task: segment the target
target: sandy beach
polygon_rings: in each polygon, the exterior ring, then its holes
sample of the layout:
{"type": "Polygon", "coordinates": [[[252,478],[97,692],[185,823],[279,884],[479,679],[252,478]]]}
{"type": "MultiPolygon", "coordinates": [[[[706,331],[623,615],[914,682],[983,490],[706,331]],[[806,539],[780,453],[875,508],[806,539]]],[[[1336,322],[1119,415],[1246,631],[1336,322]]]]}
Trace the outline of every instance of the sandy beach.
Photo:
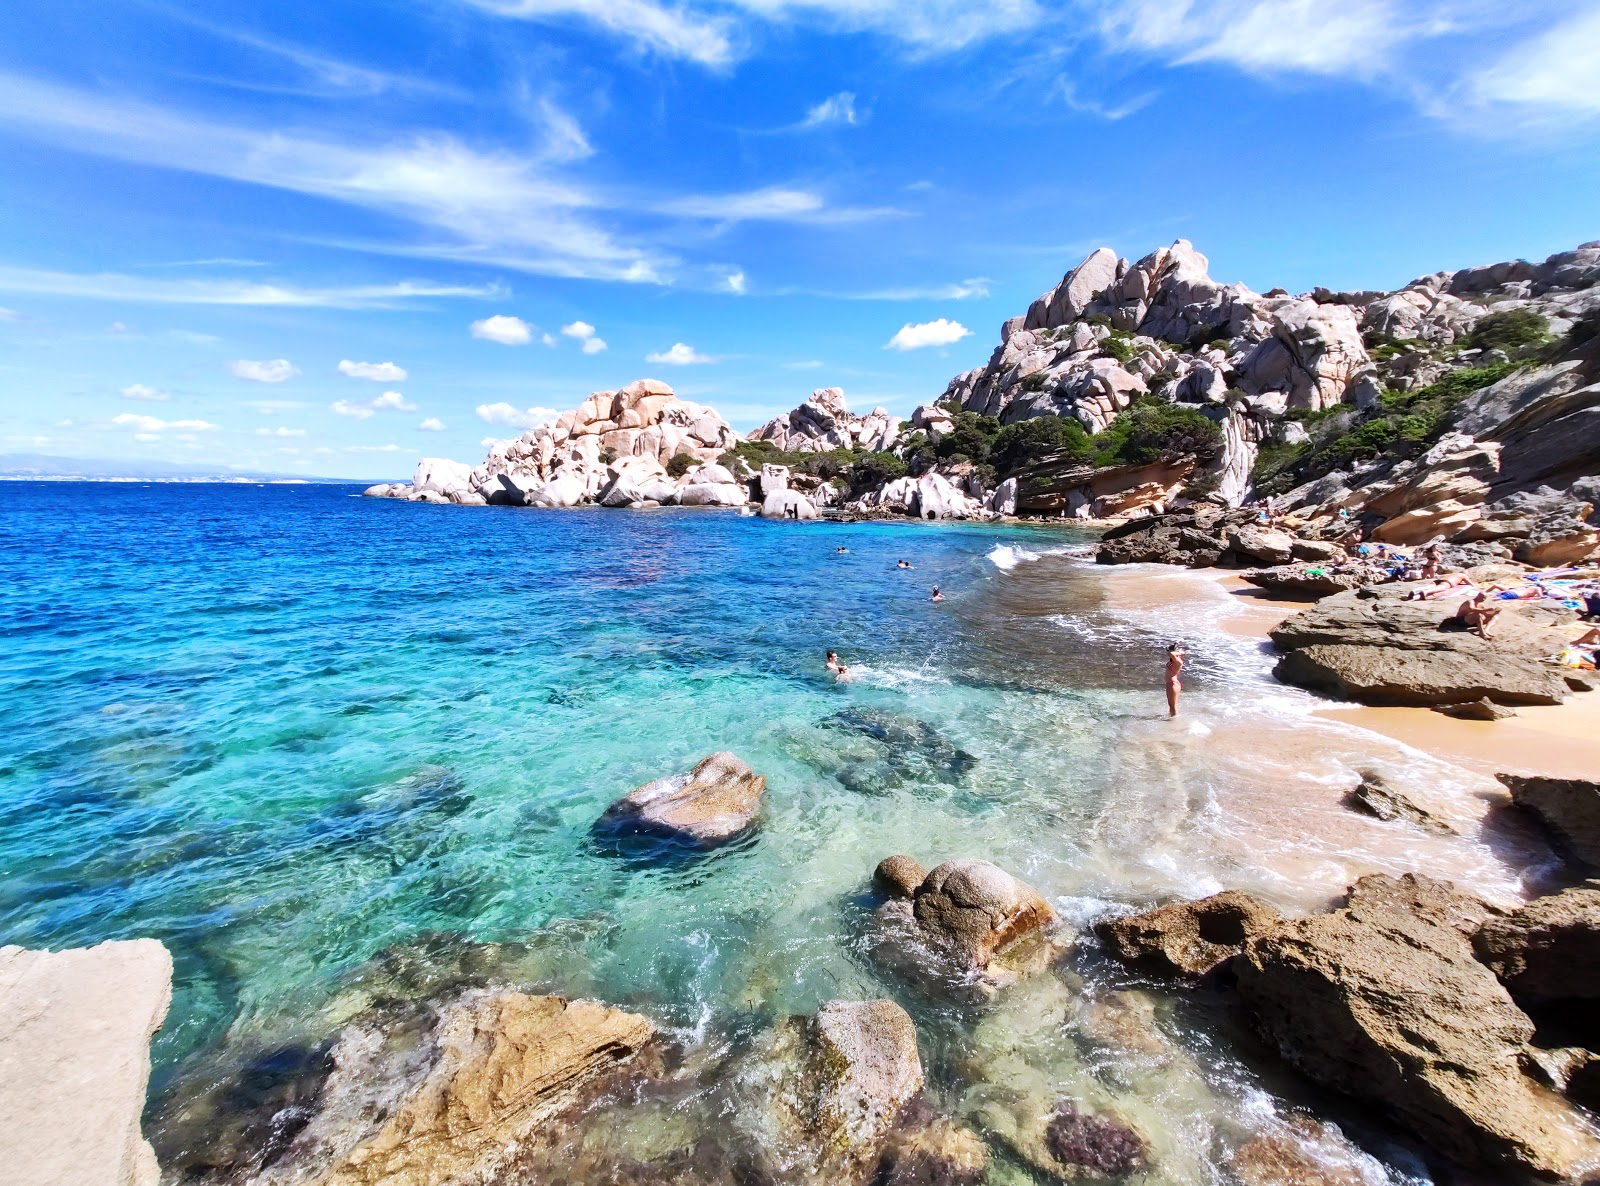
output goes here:
{"type": "MultiPolygon", "coordinates": [[[[1600,692],[1576,693],[1563,705],[1520,707],[1515,718],[1494,722],[1461,721],[1424,708],[1406,707],[1379,708],[1333,702],[1316,715],[1376,732],[1470,771],[1491,774],[1501,771],[1571,778],[1593,778],[1600,769],[1600,692]]],[[[1269,632],[1283,619],[1312,603],[1272,600],[1234,574],[1211,570],[1196,577],[1216,581],[1241,603],[1238,612],[1224,619],[1223,628],[1239,636],[1267,640],[1269,632]]]]}

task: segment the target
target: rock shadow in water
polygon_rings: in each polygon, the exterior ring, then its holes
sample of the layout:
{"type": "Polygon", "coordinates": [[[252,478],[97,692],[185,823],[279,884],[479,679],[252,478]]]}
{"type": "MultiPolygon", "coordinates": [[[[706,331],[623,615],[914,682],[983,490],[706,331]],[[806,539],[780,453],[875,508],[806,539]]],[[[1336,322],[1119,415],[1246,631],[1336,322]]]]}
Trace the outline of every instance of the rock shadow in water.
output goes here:
{"type": "Polygon", "coordinates": [[[881,708],[851,706],[821,721],[821,727],[859,740],[853,750],[809,756],[806,760],[851,790],[862,794],[883,795],[907,784],[963,786],[978,759],[956,745],[928,723],[912,715],[881,708]]]}

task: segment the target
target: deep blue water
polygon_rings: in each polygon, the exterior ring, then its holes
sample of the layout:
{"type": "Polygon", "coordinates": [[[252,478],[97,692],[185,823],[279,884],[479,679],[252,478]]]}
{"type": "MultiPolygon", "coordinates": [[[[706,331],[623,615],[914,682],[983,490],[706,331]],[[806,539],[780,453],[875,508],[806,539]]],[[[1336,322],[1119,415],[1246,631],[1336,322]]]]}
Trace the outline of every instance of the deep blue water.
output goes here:
{"type": "MultiPolygon", "coordinates": [[[[635,1007],[692,1038],[737,1019],[811,1010],[829,997],[901,994],[860,957],[857,901],[881,856],[987,856],[1033,882],[1069,916],[1229,884],[1308,901],[1386,858],[1333,831],[1273,850],[1227,804],[1267,802],[1292,777],[1339,777],[1339,760],[1275,750],[1286,694],[1265,680],[1254,646],[1218,634],[1203,607],[1141,609],[1136,585],[1109,586],[1071,530],[951,524],[788,524],[722,512],[474,509],[363,499],[348,487],[0,484],[0,941],[53,948],[149,934],[166,942],[177,961],[173,1008],[155,1047],[157,1088],[223,1043],[293,1032],[328,1014],[354,971],[386,948],[469,941],[532,943],[530,981],[635,1007]],[[588,828],[618,794],[726,748],[769,777],[765,824],[756,842],[693,864],[619,861],[594,847],[588,828]],[[1163,719],[1161,656],[1171,636],[1193,639],[1190,712],[1176,727],[1163,719]],[[839,685],[821,670],[825,648],[839,648],[857,678],[839,685]],[[1217,743],[1227,729],[1260,748],[1217,743]]],[[[1265,1125],[1278,1098],[1198,1027],[1183,1032],[1197,1070],[1180,1084],[1121,1084],[1117,1098],[1174,1150],[1197,1141],[1194,1124],[1239,1126],[1246,1104],[1265,1125]]],[[[1032,990],[1001,1020],[1035,1052],[1009,1074],[1049,1092],[1111,1089],[1060,1027],[1061,1001],[1032,990]]],[[[983,1040],[970,1021],[918,1013],[929,1043],[955,1048],[983,1040]]],[[[1079,971],[1090,993],[1122,982],[1091,958],[1079,971]]],[[[1171,1181],[1210,1180],[1193,1150],[1171,1181]]]]}

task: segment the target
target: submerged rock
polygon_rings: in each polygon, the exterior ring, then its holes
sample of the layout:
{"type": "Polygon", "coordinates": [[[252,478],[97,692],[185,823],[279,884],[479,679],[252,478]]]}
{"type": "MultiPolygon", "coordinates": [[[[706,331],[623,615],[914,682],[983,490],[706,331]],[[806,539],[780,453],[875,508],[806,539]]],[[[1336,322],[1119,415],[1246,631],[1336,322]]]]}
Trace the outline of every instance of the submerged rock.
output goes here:
{"type": "Polygon", "coordinates": [[[1158,975],[1196,979],[1206,976],[1239,952],[1247,940],[1281,920],[1277,910],[1240,891],[1226,891],[1197,901],[1175,902],[1146,913],[1112,918],[1096,924],[1095,931],[1115,958],[1132,967],[1158,975]]]}
{"type": "Polygon", "coordinates": [[[861,738],[877,753],[869,759],[855,759],[847,756],[837,767],[826,767],[846,788],[863,793],[879,794],[911,782],[927,782],[959,786],[976,764],[976,757],[954,744],[930,724],[914,716],[881,708],[851,707],[834,714],[823,722],[823,727],[861,738]]]}
{"type": "Polygon", "coordinates": [[[1314,1081],[1377,1106],[1439,1151],[1465,1165],[1509,1168],[1556,1179],[1571,1176],[1600,1156],[1600,1143],[1571,1108],[1527,1076],[1520,1056],[1535,1027],[1489,970],[1476,960],[1464,929],[1470,929],[1471,900],[1456,901],[1429,880],[1369,877],[1356,884],[1345,907],[1330,913],[1286,920],[1248,940],[1236,965],[1240,996],[1259,1032],[1292,1064],[1314,1081]]]}
{"type": "Polygon", "coordinates": [[[1433,807],[1399,786],[1390,778],[1380,773],[1363,771],[1362,781],[1350,795],[1350,804],[1383,821],[1403,820],[1437,833],[1452,835],[1458,834],[1458,829],[1433,807]]]}
{"type": "Polygon", "coordinates": [[[927,877],[927,871],[913,858],[897,854],[886,858],[875,868],[873,880],[875,889],[886,896],[910,899],[914,897],[917,889],[927,877]]]}
{"type": "Polygon", "coordinates": [[[563,1123],[589,1102],[636,1079],[659,1074],[654,1027],[647,1019],[591,1001],[474,990],[433,1012],[409,1031],[354,1025],[342,1035],[331,1053],[334,1069],[322,1091],[318,1112],[288,1144],[281,1158],[256,1180],[264,1186],[310,1182],[326,1186],[433,1186],[491,1178],[514,1160],[548,1145],[560,1135],[563,1123]]]}
{"type": "Polygon", "coordinates": [[[738,838],[756,827],[766,780],[732,753],[722,752],[705,757],[691,772],[659,779],[639,787],[611,805],[595,824],[596,832],[607,835],[647,835],[703,849],[715,848],[738,838]]]}
{"type": "Polygon", "coordinates": [[[956,1182],[975,1165],[981,1173],[983,1157],[973,1149],[974,1139],[923,1109],[911,1107],[924,1085],[915,1028],[909,1016],[894,1002],[882,999],[862,1002],[835,1000],[821,1006],[814,1018],[790,1017],[767,1032],[736,1075],[734,1087],[742,1106],[737,1122],[745,1131],[755,1180],[827,1186],[889,1181],[911,1182],[917,1165],[927,1168],[954,1167],[956,1182]]]}
{"type": "Polygon", "coordinates": [[[1554,835],[1561,847],[1586,866],[1600,870],[1600,782],[1592,780],[1551,778],[1500,773],[1495,776],[1509,790],[1514,805],[1534,814],[1554,835]]]}
{"type": "Polygon", "coordinates": [[[1062,947],[1048,932],[1057,920],[1053,909],[1033,889],[990,862],[979,860],[953,860],[937,866],[905,897],[909,858],[890,858],[897,863],[883,878],[893,896],[876,910],[875,954],[895,968],[932,987],[982,999],[992,997],[999,989],[1049,966],[1062,947]]]}
{"type": "Polygon", "coordinates": [[[1017,1118],[1020,1123],[998,1135],[1024,1164],[1056,1181],[1104,1181],[1126,1177],[1147,1168],[1148,1142],[1135,1128],[1115,1114],[1087,1112],[1070,1100],[1059,1100],[1050,1111],[1017,1118]]]}
{"type": "Polygon", "coordinates": [[[1359,1168],[1351,1151],[1324,1126],[1309,1116],[1296,1115],[1285,1124],[1285,1131],[1261,1135],[1244,1142],[1228,1156],[1225,1166],[1240,1186],[1369,1186],[1370,1180],[1359,1168]]]}

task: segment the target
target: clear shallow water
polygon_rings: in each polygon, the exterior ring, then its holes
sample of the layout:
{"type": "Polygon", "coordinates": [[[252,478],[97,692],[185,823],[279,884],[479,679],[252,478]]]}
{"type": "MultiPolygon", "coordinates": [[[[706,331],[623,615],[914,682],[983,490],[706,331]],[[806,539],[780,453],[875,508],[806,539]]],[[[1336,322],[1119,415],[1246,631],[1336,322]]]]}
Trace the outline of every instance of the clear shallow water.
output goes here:
{"type": "MultiPolygon", "coordinates": [[[[1370,870],[1437,872],[1506,896],[1537,852],[1513,835],[1442,841],[1358,818],[1336,804],[1353,764],[1375,759],[1421,767],[1470,805],[1472,781],[1401,747],[1308,717],[1311,700],[1270,683],[1256,645],[1220,631],[1227,595],[1190,583],[1177,610],[1164,574],[1106,573],[1082,559],[1083,536],[1043,529],[899,523],[796,525],[707,512],[469,510],[359,499],[343,487],[0,485],[0,689],[9,712],[0,740],[0,940],[51,948],[152,934],[176,957],[174,1007],[155,1047],[157,1094],[223,1048],[307,1033],[335,1014],[352,975],[381,950],[431,940],[446,963],[464,942],[530,942],[525,980],[639,1009],[694,1042],[714,1042],[834,997],[894,995],[916,1014],[936,1097],[990,1134],[1004,1129],[1004,1104],[1039,1108],[1065,1093],[1133,1116],[1166,1154],[1151,1181],[1210,1182],[1229,1143],[1274,1126],[1287,1101],[1322,1108],[1260,1058],[1238,1059],[1230,1022],[1211,1008],[1156,989],[1150,996],[1171,1057],[1145,1058],[1093,1040],[1096,1001],[1135,984],[1083,944],[1070,988],[1052,978],[980,1013],[937,1007],[882,976],[860,955],[861,893],[883,855],[989,857],[1034,884],[1071,919],[1233,885],[1308,909],[1370,870]],[[757,841],[690,865],[625,864],[595,850],[588,827],[617,794],[727,748],[769,776],[766,823],[757,841]],[[1194,648],[1185,718],[1165,720],[1161,654],[1173,636],[1194,648]],[[843,685],[821,671],[830,645],[857,669],[843,685]]],[[[1002,1159],[995,1181],[1029,1180],[1002,1159]]]]}

